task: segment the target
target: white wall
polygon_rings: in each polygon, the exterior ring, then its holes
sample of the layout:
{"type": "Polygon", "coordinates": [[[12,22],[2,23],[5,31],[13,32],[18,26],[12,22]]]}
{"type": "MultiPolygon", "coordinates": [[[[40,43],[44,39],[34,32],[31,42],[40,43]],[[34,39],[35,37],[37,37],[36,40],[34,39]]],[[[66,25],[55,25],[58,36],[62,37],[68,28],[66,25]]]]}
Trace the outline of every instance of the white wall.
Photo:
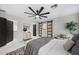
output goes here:
{"type": "Polygon", "coordinates": [[[68,15],[61,17],[59,17],[52,20],[54,20],[53,23],[53,33],[54,35],[57,34],[61,34],[59,33],[65,34],[69,34],[69,32],[65,27],[66,23],[71,21],[78,22],[79,16],[79,14],[70,14],[72,15],[68,15]]]}

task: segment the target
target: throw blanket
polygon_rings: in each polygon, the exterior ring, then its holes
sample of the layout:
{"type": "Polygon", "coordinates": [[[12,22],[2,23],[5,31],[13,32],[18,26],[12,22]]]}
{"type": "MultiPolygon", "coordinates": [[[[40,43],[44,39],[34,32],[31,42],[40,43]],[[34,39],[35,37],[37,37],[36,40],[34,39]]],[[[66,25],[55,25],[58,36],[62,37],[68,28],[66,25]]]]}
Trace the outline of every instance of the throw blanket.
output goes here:
{"type": "Polygon", "coordinates": [[[37,55],[40,48],[50,41],[52,38],[39,38],[34,40],[33,40],[28,43],[26,47],[26,49],[24,54],[27,55],[37,55]]]}

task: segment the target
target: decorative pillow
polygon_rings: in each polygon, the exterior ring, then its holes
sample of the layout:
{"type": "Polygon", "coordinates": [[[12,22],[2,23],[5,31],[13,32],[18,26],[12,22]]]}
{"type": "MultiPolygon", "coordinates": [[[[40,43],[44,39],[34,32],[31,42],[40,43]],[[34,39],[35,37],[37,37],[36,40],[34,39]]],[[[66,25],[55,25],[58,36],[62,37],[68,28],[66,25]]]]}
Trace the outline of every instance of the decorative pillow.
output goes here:
{"type": "Polygon", "coordinates": [[[78,40],[75,45],[71,50],[71,54],[75,55],[79,55],[79,40],[78,40]]]}
{"type": "Polygon", "coordinates": [[[79,40],[79,34],[77,34],[73,36],[72,40],[73,40],[76,44],[77,40],[79,40]]]}
{"type": "Polygon", "coordinates": [[[67,51],[71,53],[72,48],[76,45],[76,43],[79,39],[79,34],[77,34],[73,36],[72,39],[75,43],[75,44],[67,51]]]}
{"type": "Polygon", "coordinates": [[[64,46],[64,49],[68,51],[71,47],[75,44],[73,40],[69,39],[68,39],[63,46],[64,46]]]}

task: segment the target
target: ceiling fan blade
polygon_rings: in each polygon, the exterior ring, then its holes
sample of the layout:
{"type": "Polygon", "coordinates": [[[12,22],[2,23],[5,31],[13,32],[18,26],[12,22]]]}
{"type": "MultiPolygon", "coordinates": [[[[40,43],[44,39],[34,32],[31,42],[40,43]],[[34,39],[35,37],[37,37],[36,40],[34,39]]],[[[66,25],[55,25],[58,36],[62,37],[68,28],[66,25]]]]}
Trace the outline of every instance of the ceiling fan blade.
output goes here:
{"type": "Polygon", "coordinates": [[[34,14],[26,12],[23,12],[30,15],[34,15],[34,14]]]}
{"type": "Polygon", "coordinates": [[[40,16],[39,19],[42,19],[40,16]]]}
{"type": "Polygon", "coordinates": [[[59,4],[55,4],[51,6],[51,8],[59,6],[57,5],[59,4]]]}
{"type": "Polygon", "coordinates": [[[40,14],[40,16],[43,15],[50,14],[50,12],[48,12],[40,14]]]}
{"type": "Polygon", "coordinates": [[[48,17],[46,16],[40,16],[46,18],[48,17]]]}
{"type": "Polygon", "coordinates": [[[44,7],[41,7],[39,11],[39,14],[43,11],[44,7]]]}
{"type": "Polygon", "coordinates": [[[31,7],[28,7],[35,15],[36,13],[31,7]]]}

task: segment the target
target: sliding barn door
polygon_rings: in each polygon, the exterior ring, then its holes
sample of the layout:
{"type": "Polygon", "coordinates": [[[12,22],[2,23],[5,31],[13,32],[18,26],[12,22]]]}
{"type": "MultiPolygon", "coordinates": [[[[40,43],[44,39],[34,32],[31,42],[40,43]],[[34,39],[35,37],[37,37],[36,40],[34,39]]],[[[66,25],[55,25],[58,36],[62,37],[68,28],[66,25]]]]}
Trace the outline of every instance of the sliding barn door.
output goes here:
{"type": "Polygon", "coordinates": [[[42,22],[38,24],[40,25],[38,26],[39,28],[38,27],[39,32],[39,36],[42,37],[42,22]]]}
{"type": "Polygon", "coordinates": [[[53,35],[52,36],[53,32],[53,28],[52,30],[53,26],[52,23],[54,22],[50,21],[47,21],[47,37],[52,37],[53,35]]]}
{"type": "Polygon", "coordinates": [[[47,22],[43,22],[42,25],[42,37],[47,37],[47,22]]]}
{"type": "Polygon", "coordinates": [[[39,36],[42,37],[53,37],[53,21],[45,21],[47,22],[43,22],[39,23],[39,36]]]}

